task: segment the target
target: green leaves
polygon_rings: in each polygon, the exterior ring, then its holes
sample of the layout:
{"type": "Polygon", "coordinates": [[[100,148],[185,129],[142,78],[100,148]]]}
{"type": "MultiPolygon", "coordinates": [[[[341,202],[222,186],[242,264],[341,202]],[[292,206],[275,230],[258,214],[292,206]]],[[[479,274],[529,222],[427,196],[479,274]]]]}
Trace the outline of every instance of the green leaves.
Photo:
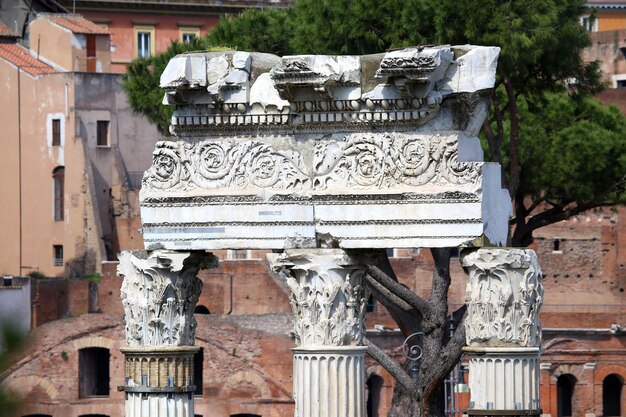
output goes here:
{"type": "Polygon", "coordinates": [[[207,49],[208,43],[206,39],[195,39],[191,42],[187,43],[173,42],[166,52],[147,58],[138,58],[131,61],[123,77],[124,85],[130,104],[134,111],[144,115],[152,123],[156,124],[162,134],[169,135],[170,120],[174,109],[170,106],[161,105],[164,93],[160,88],[160,77],[170,59],[178,54],[191,51],[202,51],[207,49]]]}
{"type": "Polygon", "coordinates": [[[571,96],[565,93],[546,95],[546,101],[531,113],[525,108],[522,116],[526,122],[522,129],[523,140],[521,148],[523,157],[522,164],[525,172],[521,186],[526,195],[546,196],[552,204],[565,204],[571,202],[582,204],[595,203],[599,204],[626,202],[626,120],[617,108],[605,106],[592,98],[571,96]]]}

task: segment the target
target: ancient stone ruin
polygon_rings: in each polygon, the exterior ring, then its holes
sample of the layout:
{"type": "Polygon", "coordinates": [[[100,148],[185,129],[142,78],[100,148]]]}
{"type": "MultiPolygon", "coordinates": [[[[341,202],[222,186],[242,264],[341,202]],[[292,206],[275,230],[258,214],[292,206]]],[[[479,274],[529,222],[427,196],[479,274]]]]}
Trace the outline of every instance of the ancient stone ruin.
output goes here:
{"type": "Polygon", "coordinates": [[[376,256],[372,250],[386,248],[485,247],[470,252],[461,260],[469,275],[467,337],[470,366],[473,415],[497,415],[496,410],[522,415],[539,415],[538,360],[540,333],[538,314],[542,293],[539,270],[532,250],[488,248],[505,245],[511,206],[507,191],[500,186],[500,166],[484,162],[478,132],[488,110],[488,102],[494,83],[499,48],[472,46],[444,46],[407,49],[366,56],[279,56],[242,52],[194,53],[173,57],[161,78],[165,105],[175,106],[171,129],[176,139],[157,143],[152,166],[145,174],[140,195],[145,252],[121,254],[119,272],[124,278],[122,293],[127,322],[126,377],[127,417],[193,416],[194,307],[201,289],[197,270],[214,266],[217,260],[205,250],[230,249],[282,250],[267,256],[273,269],[286,275],[295,319],[294,390],[297,417],[364,417],[364,313],[369,291],[361,278],[376,256]]]}

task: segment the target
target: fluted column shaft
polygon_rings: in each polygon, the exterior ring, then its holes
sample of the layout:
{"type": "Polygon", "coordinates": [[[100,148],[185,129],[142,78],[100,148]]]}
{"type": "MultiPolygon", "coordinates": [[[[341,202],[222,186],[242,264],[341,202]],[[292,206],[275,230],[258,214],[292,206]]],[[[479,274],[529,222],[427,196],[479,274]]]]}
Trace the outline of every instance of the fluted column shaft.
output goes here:
{"type": "Polygon", "coordinates": [[[291,291],[290,301],[295,318],[294,329],[297,346],[294,350],[294,381],[295,417],[365,417],[365,375],[364,356],[367,349],[361,345],[364,329],[364,314],[369,293],[361,280],[370,258],[363,256],[357,256],[338,249],[319,249],[299,250],[293,249],[279,255],[268,256],[273,268],[286,274],[288,285],[291,291]]]}
{"type": "Polygon", "coordinates": [[[125,417],[194,417],[194,354],[200,349],[194,346],[196,322],[193,313],[203,284],[196,276],[199,270],[217,266],[216,258],[204,252],[181,252],[158,250],[150,252],[146,251],[124,252],[119,256],[118,274],[124,277],[121,292],[121,297],[125,312],[127,347],[120,349],[125,356],[125,382],[123,389],[126,395],[125,417]]]}
{"type": "Polygon", "coordinates": [[[541,414],[540,401],[539,358],[541,338],[541,328],[539,313],[543,297],[543,288],[541,284],[541,273],[534,251],[525,249],[481,248],[462,255],[462,264],[469,276],[465,295],[468,312],[465,322],[467,345],[465,351],[469,357],[469,387],[471,394],[469,415],[498,416],[502,410],[507,415],[529,416],[541,414]]]}

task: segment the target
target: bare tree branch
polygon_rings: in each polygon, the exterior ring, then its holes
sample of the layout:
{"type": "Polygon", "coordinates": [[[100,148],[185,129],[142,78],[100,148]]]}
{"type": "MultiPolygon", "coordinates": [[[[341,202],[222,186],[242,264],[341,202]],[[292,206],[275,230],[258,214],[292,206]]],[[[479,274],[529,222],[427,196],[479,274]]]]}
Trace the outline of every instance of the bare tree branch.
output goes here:
{"type": "Polygon", "coordinates": [[[393,306],[405,311],[414,311],[413,307],[412,307],[402,299],[391,292],[386,287],[376,280],[369,275],[365,273],[364,279],[370,286],[374,291],[378,292],[375,297],[388,309],[393,306]]]}
{"type": "Polygon", "coordinates": [[[389,290],[393,294],[415,309],[423,317],[429,315],[431,309],[428,302],[418,296],[407,288],[403,286],[383,272],[383,271],[376,266],[370,266],[367,271],[368,275],[389,290]]]}
{"type": "Polygon", "coordinates": [[[405,391],[409,395],[417,401],[420,401],[420,396],[416,389],[416,383],[406,372],[401,366],[381,349],[367,338],[363,338],[363,342],[368,348],[367,353],[384,367],[396,380],[405,391]]]}

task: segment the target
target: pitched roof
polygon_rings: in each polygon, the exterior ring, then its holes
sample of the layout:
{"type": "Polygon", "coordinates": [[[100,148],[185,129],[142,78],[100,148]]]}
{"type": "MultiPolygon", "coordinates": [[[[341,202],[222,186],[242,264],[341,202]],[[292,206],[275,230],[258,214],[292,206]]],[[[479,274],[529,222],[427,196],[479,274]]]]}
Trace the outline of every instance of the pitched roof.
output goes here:
{"type": "Polygon", "coordinates": [[[40,14],[40,16],[53,22],[62,27],[75,33],[84,34],[104,34],[102,35],[110,34],[109,30],[98,25],[90,21],[79,15],[71,14],[40,14]]]}
{"type": "Polygon", "coordinates": [[[15,32],[12,30],[2,22],[0,20],[0,37],[19,37],[19,34],[15,32]]]}
{"type": "Polygon", "coordinates": [[[0,59],[3,59],[11,63],[29,74],[34,76],[39,75],[58,72],[54,68],[31,56],[26,48],[16,44],[8,43],[6,44],[0,44],[0,59]]]}

